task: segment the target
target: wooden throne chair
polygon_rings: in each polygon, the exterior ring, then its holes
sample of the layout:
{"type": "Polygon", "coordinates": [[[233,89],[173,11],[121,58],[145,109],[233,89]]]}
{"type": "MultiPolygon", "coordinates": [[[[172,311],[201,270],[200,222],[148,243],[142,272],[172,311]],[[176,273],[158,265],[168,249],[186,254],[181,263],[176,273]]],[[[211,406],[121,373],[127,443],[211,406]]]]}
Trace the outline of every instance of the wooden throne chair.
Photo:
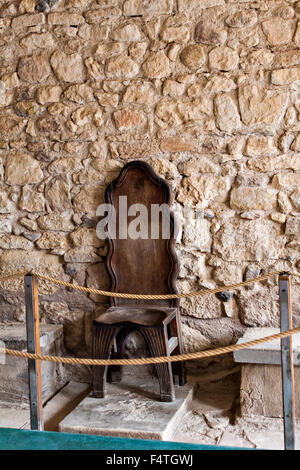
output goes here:
{"type": "MultiPolygon", "coordinates": [[[[178,273],[178,262],[174,247],[174,218],[170,210],[163,213],[155,222],[151,216],[152,204],[164,204],[169,209],[171,197],[171,191],[168,184],[156,174],[150,165],[140,161],[132,161],[124,166],[119,175],[106,189],[105,201],[114,207],[116,219],[116,233],[114,237],[107,229],[108,252],[106,258],[106,268],[109,274],[112,292],[144,294],[169,294],[177,292],[175,281],[178,273]],[[125,237],[119,220],[120,213],[120,196],[127,196],[127,208],[134,204],[142,204],[147,208],[148,228],[148,237],[134,239],[129,236],[125,237]],[[167,238],[163,233],[163,217],[168,217],[169,233],[167,238]],[[150,238],[154,227],[159,234],[158,238],[150,238]]],[[[131,331],[137,330],[144,339],[151,356],[165,356],[183,353],[178,307],[180,299],[162,300],[141,300],[110,297],[110,307],[93,321],[93,359],[123,358],[127,337],[131,331]]],[[[184,386],[186,381],[183,362],[156,364],[155,366],[160,388],[160,400],[168,402],[175,399],[174,382],[184,386]]],[[[117,382],[121,380],[121,369],[115,366],[109,368],[109,375],[106,366],[93,366],[93,396],[101,398],[105,396],[107,374],[109,382],[117,382]]],[[[136,217],[127,217],[128,224],[136,217]]]]}

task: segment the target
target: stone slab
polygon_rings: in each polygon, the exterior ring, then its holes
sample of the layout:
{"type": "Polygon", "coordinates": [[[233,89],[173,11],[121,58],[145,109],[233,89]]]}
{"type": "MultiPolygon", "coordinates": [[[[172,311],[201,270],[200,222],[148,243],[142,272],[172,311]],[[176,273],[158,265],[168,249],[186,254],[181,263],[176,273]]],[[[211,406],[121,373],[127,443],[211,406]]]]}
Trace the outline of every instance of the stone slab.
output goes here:
{"type": "MultiPolygon", "coordinates": [[[[0,401],[11,402],[16,404],[25,403],[29,401],[28,374],[27,363],[26,359],[6,355],[3,359],[2,355],[0,366],[0,401]]],[[[50,362],[42,361],[42,390],[43,402],[47,401],[58,390],[67,382],[63,365],[50,362]]],[[[40,324],[40,336],[41,352],[44,354],[57,355],[62,355],[63,327],[59,325],[40,324]]],[[[20,350],[26,350],[26,329],[25,325],[18,323],[0,324],[0,341],[4,344],[6,348],[20,350]]]]}
{"type": "MultiPolygon", "coordinates": [[[[267,364],[281,365],[281,351],[280,340],[274,340],[272,341],[253,346],[242,350],[236,351],[233,352],[234,361],[238,363],[267,364]]],[[[280,328],[270,328],[264,327],[262,328],[248,328],[241,339],[239,339],[237,344],[241,344],[259,338],[276,334],[280,332],[280,328]]],[[[296,366],[300,365],[300,332],[292,336],[294,364],[296,366]]]]}
{"type": "MultiPolygon", "coordinates": [[[[8,324],[0,324],[0,338],[5,344],[7,348],[14,349],[22,350],[26,349],[27,345],[26,338],[26,328],[25,324],[16,323],[12,323],[8,324]]],[[[60,325],[46,324],[42,323],[40,326],[40,347],[44,348],[48,345],[61,337],[63,332],[63,327],[60,325]]]]}
{"type": "Polygon", "coordinates": [[[10,402],[11,403],[0,402],[0,428],[5,428],[26,429],[30,429],[30,416],[29,405],[20,405],[18,406],[10,402]]]}
{"type": "Polygon", "coordinates": [[[91,385],[86,383],[82,383],[71,381],[64,387],[50,400],[46,404],[43,409],[44,427],[45,431],[58,431],[59,423],[87,396],[91,389],[91,385]]]}
{"type": "Polygon", "coordinates": [[[59,425],[59,431],[63,432],[102,435],[144,439],[168,440],[172,438],[192,399],[194,389],[190,386],[176,387],[176,400],[169,403],[159,401],[157,379],[148,377],[131,378],[127,377],[122,382],[115,384],[107,384],[107,394],[104,399],[94,398],[90,396],[86,397],[59,425]]]}
{"type": "MultiPolygon", "coordinates": [[[[242,365],[240,392],[240,404],[242,416],[261,416],[275,418],[279,418],[283,417],[282,391],[282,383],[281,366],[272,364],[246,364],[242,365]]],[[[300,367],[294,368],[295,400],[295,412],[298,419],[300,418],[300,367]]]]}
{"type": "MultiPolygon", "coordinates": [[[[44,431],[58,431],[58,425],[61,420],[71,412],[90,391],[91,387],[90,384],[71,381],[66,385],[52,398],[44,405],[43,409],[44,431]]],[[[30,416],[29,403],[16,404],[9,402],[0,402],[0,428],[30,429],[30,416]]]]}
{"type": "MultiPolygon", "coordinates": [[[[281,355],[281,349],[280,340],[275,340],[234,352],[234,358],[235,362],[242,363],[240,393],[240,402],[241,416],[258,416],[274,418],[279,418],[283,417],[282,392],[281,355]]],[[[296,366],[294,370],[295,380],[295,405],[296,417],[300,419],[300,368],[296,367],[300,365],[300,334],[296,334],[292,336],[294,364],[296,366]]],[[[240,337],[238,345],[258,338],[275,334],[281,331],[277,328],[248,328],[241,339],[240,337]]]]}

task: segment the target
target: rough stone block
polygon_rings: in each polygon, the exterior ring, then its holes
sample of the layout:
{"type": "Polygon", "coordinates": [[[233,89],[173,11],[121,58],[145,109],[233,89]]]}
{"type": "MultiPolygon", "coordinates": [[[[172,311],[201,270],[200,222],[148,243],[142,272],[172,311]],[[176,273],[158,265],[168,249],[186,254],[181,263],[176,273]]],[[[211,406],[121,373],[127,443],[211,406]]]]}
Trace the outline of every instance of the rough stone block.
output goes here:
{"type": "Polygon", "coordinates": [[[273,84],[278,85],[289,85],[295,83],[299,83],[300,79],[300,73],[299,69],[295,68],[290,68],[292,69],[286,69],[276,70],[272,72],[271,80],[273,84]]]}
{"type": "Polygon", "coordinates": [[[283,236],[278,236],[281,231],[280,226],[271,221],[262,221],[260,219],[256,220],[245,221],[241,220],[229,222],[223,225],[216,235],[214,242],[214,251],[228,261],[255,260],[262,260],[268,258],[276,258],[281,256],[283,252],[285,240],[283,236]]]}
{"type": "Polygon", "coordinates": [[[125,0],[123,7],[123,12],[124,16],[145,15],[154,15],[171,13],[173,4],[173,0],[154,0],[150,2],[143,0],[125,0]]]}
{"type": "MultiPolygon", "coordinates": [[[[234,352],[234,358],[235,362],[242,363],[240,394],[241,412],[242,416],[256,416],[275,417],[279,418],[283,417],[281,361],[280,343],[279,339],[238,351],[234,352]]],[[[295,384],[295,399],[296,417],[300,418],[300,335],[297,334],[293,336],[293,349],[295,384]]],[[[247,342],[260,337],[269,336],[280,331],[276,328],[249,328],[238,342],[239,343],[247,342]]]]}
{"type": "Polygon", "coordinates": [[[49,24],[62,25],[76,25],[80,24],[84,22],[84,18],[80,15],[76,13],[63,13],[53,12],[55,13],[50,13],[48,16],[48,22],[49,24]]]}
{"type": "MultiPolygon", "coordinates": [[[[251,364],[242,366],[242,374],[240,395],[241,409],[242,416],[256,415],[268,417],[283,418],[281,374],[281,369],[280,365],[263,365],[251,364]]],[[[295,369],[295,404],[296,418],[300,418],[300,370],[297,366],[295,369]]]]}
{"type": "Polygon", "coordinates": [[[15,29],[23,28],[38,25],[45,23],[45,17],[43,13],[36,13],[29,15],[27,14],[19,16],[15,18],[13,18],[12,23],[12,28],[15,29]]]}
{"type": "MultiPolygon", "coordinates": [[[[28,376],[27,361],[22,358],[5,355],[5,363],[1,360],[0,369],[0,401],[8,402],[21,403],[28,402],[28,376]]],[[[66,383],[66,379],[63,366],[55,363],[42,361],[42,392],[43,402],[47,401],[59,389],[66,383]]],[[[61,355],[62,347],[62,338],[63,330],[62,326],[58,325],[40,324],[40,335],[41,353],[51,355],[61,355]]],[[[12,324],[0,324],[0,339],[8,349],[27,350],[26,339],[26,330],[25,325],[16,323],[12,324]]]]}

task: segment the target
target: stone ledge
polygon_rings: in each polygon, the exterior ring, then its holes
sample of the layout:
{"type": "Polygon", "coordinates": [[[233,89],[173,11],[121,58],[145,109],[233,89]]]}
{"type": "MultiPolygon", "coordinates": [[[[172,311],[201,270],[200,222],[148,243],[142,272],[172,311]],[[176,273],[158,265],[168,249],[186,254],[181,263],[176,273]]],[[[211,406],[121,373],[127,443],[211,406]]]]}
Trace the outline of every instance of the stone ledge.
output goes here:
{"type": "MultiPolygon", "coordinates": [[[[26,326],[22,324],[18,323],[11,323],[9,324],[0,324],[0,340],[4,342],[6,347],[9,349],[13,349],[22,350],[27,349],[26,332],[26,326]]],[[[40,324],[40,345],[41,349],[45,348],[49,343],[53,342],[61,337],[63,333],[63,326],[59,325],[49,324],[40,324]]]]}
{"type": "MultiPolygon", "coordinates": [[[[281,351],[280,340],[274,340],[272,341],[250,347],[243,350],[236,351],[233,353],[234,361],[238,363],[266,364],[281,365],[281,351]]],[[[244,334],[243,337],[238,340],[237,344],[241,344],[249,341],[279,333],[281,329],[277,328],[262,327],[264,328],[248,328],[244,334]]],[[[293,344],[293,349],[294,365],[296,366],[300,365],[300,333],[299,333],[292,336],[293,344]]]]}
{"type": "MultiPolygon", "coordinates": [[[[0,401],[9,402],[16,404],[27,403],[29,398],[27,361],[22,358],[5,355],[1,355],[0,372],[0,401]]],[[[67,381],[63,365],[50,362],[42,361],[42,396],[44,402],[53,396],[67,381]]],[[[40,324],[40,331],[41,353],[51,355],[62,355],[63,347],[63,327],[60,325],[46,324],[40,324]]],[[[7,348],[21,351],[27,349],[26,342],[26,328],[24,324],[18,323],[13,323],[9,324],[0,324],[0,340],[7,348]]]]}

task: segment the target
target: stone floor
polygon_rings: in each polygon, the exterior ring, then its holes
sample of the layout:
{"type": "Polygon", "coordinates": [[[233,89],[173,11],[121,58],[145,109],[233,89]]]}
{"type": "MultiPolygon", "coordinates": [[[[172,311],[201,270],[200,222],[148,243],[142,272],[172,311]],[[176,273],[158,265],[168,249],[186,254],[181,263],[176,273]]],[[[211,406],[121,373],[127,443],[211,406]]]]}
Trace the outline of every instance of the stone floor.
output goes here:
{"type": "MultiPolygon", "coordinates": [[[[239,416],[239,402],[238,404],[240,374],[237,372],[223,378],[222,375],[204,377],[200,383],[190,379],[189,383],[194,386],[194,395],[176,433],[173,438],[174,441],[206,444],[265,449],[283,449],[283,423],[281,419],[267,418],[243,418],[239,416]]],[[[90,392],[89,385],[70,382],[44,406],[45,430],[58,431],[59,424],[90,392]]],[[[29,413],[27,407],[18,408],[1,403],[0,408],[0,427],[29,428],[29,413]]],[[[300,451],[300,424],[296,425],[296,448],[300,451]]]]}
{"type": "MultiPolygon", "coordinates": [[[[206,444],[210,445],[231,446],[249,448],[270,449],[279,450],[284,448],[283,433],[283,420],[274,418],[250,417],[239,417],[239,390],[240,374],[237,373],[216,381],[212,380],[198,384],[190,408],[181,424],[180,430],[176,433],[173,439],[174,441],[206,444]]],[[[300,450],[300,422],[296,427],[296,448],[300,450]]]]}

